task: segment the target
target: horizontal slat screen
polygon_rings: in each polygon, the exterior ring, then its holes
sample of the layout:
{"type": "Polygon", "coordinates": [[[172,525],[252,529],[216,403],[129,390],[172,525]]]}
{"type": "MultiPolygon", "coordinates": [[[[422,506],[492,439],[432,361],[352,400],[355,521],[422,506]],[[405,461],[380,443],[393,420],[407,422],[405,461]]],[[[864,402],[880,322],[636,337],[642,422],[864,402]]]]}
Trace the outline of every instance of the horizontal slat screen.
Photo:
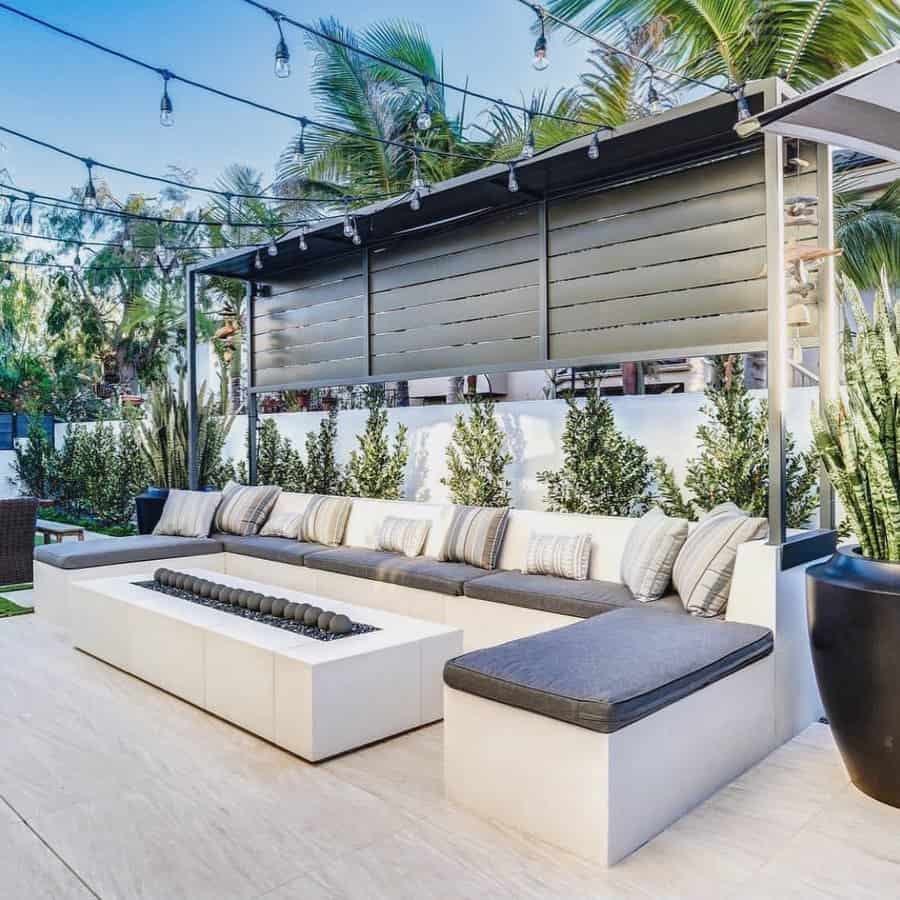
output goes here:
{"type": "Polygon", "coordinates": [[[306,380],[315,381],[336,377],[358,377],[367,375],[366,346],[367,328],[362,253],[358,252],[331,260],[311,271],[272,285],[271,295],[257,298],[254,305],[255,355],[255,382],[257,386],[274,385],[306,380]]]}
{"type": "MultiPolygon", "coordinates": [[[[767,336],[766,191],[763,153],[759,151],[575,198],[549,200],[544,233],[540,204],[444,226],[440,233],[406,235],[386,245],[344,254],[283,278],[255,301],[256,384],[260,386],[380,377],[389,380],[487,368],[530,368],[616,358],[652,358],[655,353],[680,356],[702,354],[712,348],[762,348],[767,336]]],[[[815,145],[804,144],[799,155],[810,163],[785,175],[785,197],[816,195],[815,145]]],[[[786,228],[787,241],[815,244],[817,231],[815,224],[786,228]]],[[[815,336],[813,326],[802,329],[800,337],[815,336]]]]}
{"type": "Polygon", "coordinates": [[[537,207],[533,207],[486,221],[469,223],[449,233],[427,238],[409,238],[371,256],[371,345],[373,374],[413,372],[440,367],[447,368],[505,362],[535,362],[539,326],[538,315],[539,248],[537,207]]]}

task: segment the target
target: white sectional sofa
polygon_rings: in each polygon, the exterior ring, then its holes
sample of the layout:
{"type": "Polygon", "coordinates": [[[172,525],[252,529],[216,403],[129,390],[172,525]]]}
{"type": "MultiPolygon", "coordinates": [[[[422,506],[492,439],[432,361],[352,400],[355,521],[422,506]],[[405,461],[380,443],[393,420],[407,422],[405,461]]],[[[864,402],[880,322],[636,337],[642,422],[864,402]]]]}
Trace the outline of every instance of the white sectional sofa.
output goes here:
{"type": "Polygon", "coordinates": [[[621,560],[635,519],[510,510],[496,570],[437,560],[454,514],[451,505],[354,499],[341,546],[329,547],[285,538],[215,534],[203,539],[144,536],[107,541],[51,545],[35,549],[35,611],[64,629],[78,612],[76,584],[89,578],[147,573],[160,560],[169,568],[199,568],[462,629],[465,653],[445,669],[446,784],[450,797],[485,814],[608,864],[617,860],[821,715],[808,645],[803,584],[806,565],[783,569],[781,548],[756,541],[739,546],[726,614],[714,620],[689,617],[676,594],[640,604],[620,578],[621,560]],[[522,573],[530,534],[592,535],[588,581],[522,573]],[[387,515],[431,521],[423,556],[411,558],[377,549],[379,530],[387,515]],[[648,699],[635,713],[633,697],[648,699]]]}

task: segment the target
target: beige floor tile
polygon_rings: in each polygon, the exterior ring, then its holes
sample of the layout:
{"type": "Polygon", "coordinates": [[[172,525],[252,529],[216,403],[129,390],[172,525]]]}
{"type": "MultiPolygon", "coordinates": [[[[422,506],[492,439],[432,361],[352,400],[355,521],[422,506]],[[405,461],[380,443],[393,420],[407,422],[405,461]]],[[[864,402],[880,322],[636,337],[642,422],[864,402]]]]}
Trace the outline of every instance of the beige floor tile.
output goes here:
{"type": "Polygon", "coordinates": [[[71,871],[21,822],[0,826],[0,896],[7,900],[89,900],[91,894],[71,871]]]}

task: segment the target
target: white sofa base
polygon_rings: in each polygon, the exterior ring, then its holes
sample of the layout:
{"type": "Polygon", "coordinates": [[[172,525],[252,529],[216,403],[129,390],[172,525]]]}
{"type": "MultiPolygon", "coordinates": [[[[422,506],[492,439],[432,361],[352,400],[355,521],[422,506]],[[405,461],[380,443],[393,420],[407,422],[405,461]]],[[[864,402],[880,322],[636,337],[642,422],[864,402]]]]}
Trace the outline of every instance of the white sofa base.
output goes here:
{"type": "Polygon", "coordinates": [[[35,560],[33,577],[35,613],[55,627],[67,633],[70,629],[69,610],[72,603],[72,586],[80,581],[141,573],[163,566],[175,569],[198,568],[221,573],[225,571],[224,553],[215,553],[203,555],[165,559],[154,562],[142,562],[76,569],[63,569],[35,560]]]}
{"type": "Polygon", "coordinates": [[[611,734],[603,734],[447,687],[444,704],[445,786],[448,798],[477,813],[606,866],[619,861],[771,752],[777,745],[772,705],[775,665],[771,655],[611,734]]]}

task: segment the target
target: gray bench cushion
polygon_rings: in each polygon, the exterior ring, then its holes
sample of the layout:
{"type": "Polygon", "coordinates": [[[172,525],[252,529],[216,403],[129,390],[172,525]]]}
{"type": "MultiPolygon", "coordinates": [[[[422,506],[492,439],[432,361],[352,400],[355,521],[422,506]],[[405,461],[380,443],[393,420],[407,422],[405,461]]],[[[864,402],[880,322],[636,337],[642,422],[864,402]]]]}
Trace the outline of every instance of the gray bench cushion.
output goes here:
{"type": "Polygon", "coordinates": [[[296,539],[264,536],[244,536],[216,533],[212,538],[220,540],[223,545],[225,552],[294,565],[303,565],[305,557],[311,553],[326,549],[320,544],[300,542],[296,539]]]}
{"type": "Polygon", "coordinates": [[[763,627],[636,609],[617,610],[547,632],[469,653],[446,663],[443,679],[450,687],[604,733],[612,733],[720,679],[772,652],[772,633],[763,627]]]}
{"type": "MultiPolygon", "coordinates": [[[[532,575],[514,571],[494,572],[466,583],[465,594],[474,598],[570,616],[585,618],[613,610],[638,604],[628,587],[619,583],[594,580],[580,581],[544,575],[532,575]]],[[[671,595],[647,605],[657,609],[667,609],[674,612],[684,612],[683,607],[677,595],[671,595]]]]}
{"type": "Polygon", "coordinates": [[[465,582],[484,574],[485,570],[464,563],[444,562],[422,557],[409,558],[397,553],[359,548],[344,547],[310,554],[305,560],[306,566],[332,572],[455,596],[462,595],[465,582]]]}
{"type": "Polygon", "coordinates": [[[121,538],[96,539],[83,542],[65,542],[36,547],[34,554],[35,560],[55,567],[70,570],[220,553],[224,550],[221,541],[207,538],[190,538],[156,535],[138,535],[121,538]]]}

